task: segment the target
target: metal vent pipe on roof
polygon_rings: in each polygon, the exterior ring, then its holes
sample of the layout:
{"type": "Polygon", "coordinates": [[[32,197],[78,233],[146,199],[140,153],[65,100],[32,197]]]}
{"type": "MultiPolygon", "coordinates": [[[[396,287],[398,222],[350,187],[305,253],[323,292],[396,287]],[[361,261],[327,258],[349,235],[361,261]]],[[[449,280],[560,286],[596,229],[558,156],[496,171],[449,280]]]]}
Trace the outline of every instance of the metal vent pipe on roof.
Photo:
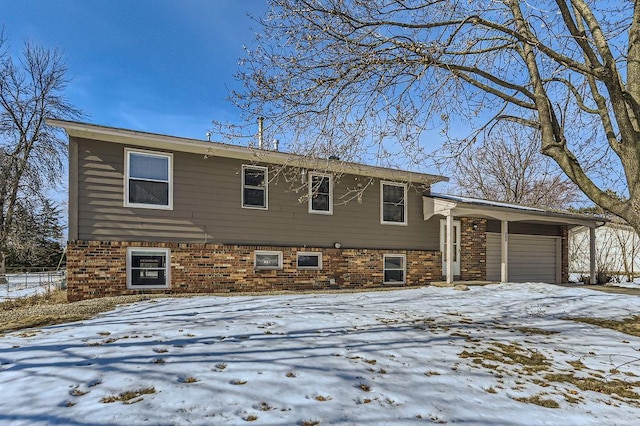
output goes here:
{"type": "Polygon", "coordinates": [[[257,120],[258,120],[258,147],[259,149],[263,149],[263,123],[264,117],[259,116],[257,120]]]}

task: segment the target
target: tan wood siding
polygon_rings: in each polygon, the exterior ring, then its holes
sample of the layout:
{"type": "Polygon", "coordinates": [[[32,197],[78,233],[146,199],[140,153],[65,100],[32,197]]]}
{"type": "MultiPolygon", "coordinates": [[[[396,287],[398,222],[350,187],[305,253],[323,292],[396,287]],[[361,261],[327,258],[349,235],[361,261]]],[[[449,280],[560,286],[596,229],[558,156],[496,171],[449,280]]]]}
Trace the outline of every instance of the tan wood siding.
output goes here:
{"type": "Polygon", "coordinates": [[[195,242],[329,247],[339,241],[344,247],[365,248],[438,250],[438,219],[424,221],[422,215],[422,195],[417,188],[408,188],[408,226],[380,225],[380,189],[378,179],[364,191],[361,203],[356,200],[341,205],[340,197],[357,184],[354,176],[344,176],[334,183],[334,215],[309,214],[306,200],[299,201],[306,193],[306,185],[296,192],[281,178],[272,179],[268,189],[269,198],[268,211],[241,208],[241,166],[248,163],[239,160],[178,152],[173,152],[173,210],[161,210],[124,207],[124,145],[83,139],[78,139],[78,238],[82,240],[117,241],[195,242]]]}

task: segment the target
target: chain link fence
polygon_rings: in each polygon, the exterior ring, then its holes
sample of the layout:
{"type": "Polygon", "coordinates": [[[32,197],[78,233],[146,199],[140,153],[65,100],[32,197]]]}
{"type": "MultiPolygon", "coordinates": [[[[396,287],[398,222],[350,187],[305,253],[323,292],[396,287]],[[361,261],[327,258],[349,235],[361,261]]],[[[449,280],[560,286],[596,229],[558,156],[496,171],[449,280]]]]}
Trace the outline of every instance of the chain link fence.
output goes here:
{"type": "Polygon", "coordinates": [[[66,287],[66,272],[64,269],[48,268],[23,268],[17,269],[7,268],[7,272],[6,276],[7,284],[0,284],[0,300],[21,297],[31,296],[37,294],[41,294],[66,287]]]}

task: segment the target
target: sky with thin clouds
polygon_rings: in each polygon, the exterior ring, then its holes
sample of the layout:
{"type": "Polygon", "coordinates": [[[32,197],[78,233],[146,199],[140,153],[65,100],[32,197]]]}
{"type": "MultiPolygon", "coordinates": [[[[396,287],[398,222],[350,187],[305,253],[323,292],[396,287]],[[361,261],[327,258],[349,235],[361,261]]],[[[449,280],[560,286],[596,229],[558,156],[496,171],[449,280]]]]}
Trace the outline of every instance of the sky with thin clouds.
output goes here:
{"type": "Polygon", "coordinates": [[[238,62],[243,56],[243,45],[251,45],[260,27],[250,16],[259,17],[267,12],[266,0],[111,0],[107,1],[75,0],[42,1],[32,0],[0,0],[0,26],[4,26],[4,35],[14,56],[18,54],[27,40],[46,48],[59,48],[63,53],[71,80],[65,93],[70,102],[87,115],[85,121],[97,124],[200,139],[205,139],[212,120],[235,121],[239,120],[239,111],[226,99],[231,88],[238,87],[233,75],[239,70],[238,62]]]}

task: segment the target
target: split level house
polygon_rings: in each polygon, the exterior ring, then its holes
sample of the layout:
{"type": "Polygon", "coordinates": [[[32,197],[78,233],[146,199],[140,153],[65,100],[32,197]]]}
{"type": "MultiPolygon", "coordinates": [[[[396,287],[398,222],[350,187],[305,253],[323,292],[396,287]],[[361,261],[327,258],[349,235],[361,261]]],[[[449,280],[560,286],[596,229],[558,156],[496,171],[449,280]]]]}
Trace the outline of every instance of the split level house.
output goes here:
{"type": "Polygon", "coordinates": [[[312,158],[271,150],[162,135],[78,122],[50,119],[47,123],[63,128],[69,136],[69,205],[67,261],[68,298],[72,301],[96,297],[141,293],[195,293],[372,288],[386,286],[418,286],[440,281],[564,282],[568,280],[568,229],[580,225],[593,230],[599,224],[597,219],[475,199],[441,195],[431,192],[432,185],[449,180],[442,176],[378,167],[332,159],[312,158]]]}

